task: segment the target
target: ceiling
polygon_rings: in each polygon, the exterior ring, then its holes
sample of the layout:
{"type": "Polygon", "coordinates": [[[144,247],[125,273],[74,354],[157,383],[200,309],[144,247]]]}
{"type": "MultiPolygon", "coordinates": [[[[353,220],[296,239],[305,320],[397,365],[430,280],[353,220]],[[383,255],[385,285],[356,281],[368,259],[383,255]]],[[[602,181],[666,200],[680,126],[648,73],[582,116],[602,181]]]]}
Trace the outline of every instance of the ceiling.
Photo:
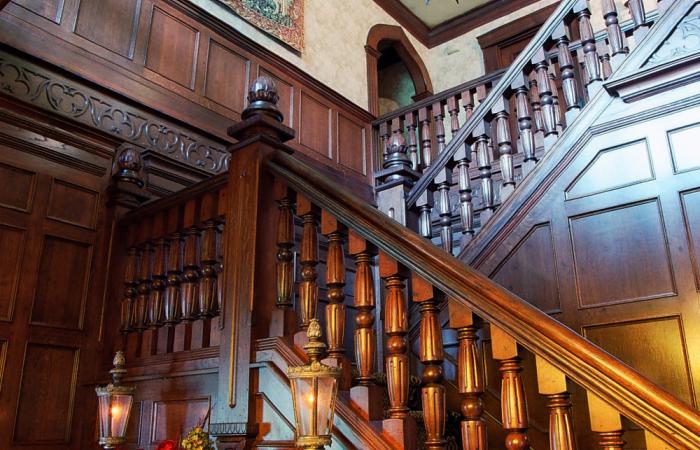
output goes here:
{"type": "Polygon", "coordinates": [[[459,0],[459,4],[454,0],[431,0],[427,6],[424,0],[398,0],[407,8],[419,19],[426,25],[431,28],[459,16],[463,15],[469,11],[490,2],[492,0],[459,0]]]}

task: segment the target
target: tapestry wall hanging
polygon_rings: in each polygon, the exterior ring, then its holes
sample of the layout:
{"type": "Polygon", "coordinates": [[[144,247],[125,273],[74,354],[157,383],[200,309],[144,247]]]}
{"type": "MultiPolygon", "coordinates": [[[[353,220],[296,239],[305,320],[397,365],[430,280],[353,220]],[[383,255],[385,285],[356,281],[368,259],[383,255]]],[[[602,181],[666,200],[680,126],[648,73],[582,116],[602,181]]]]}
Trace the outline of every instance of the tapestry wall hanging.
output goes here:
{"type": "Polygon", "coordinates": [[[303,0],[220,0],[229,7],[238,15],[253,25],[271,35],[299,52],[303,51],[304,31],[303,0]]]}

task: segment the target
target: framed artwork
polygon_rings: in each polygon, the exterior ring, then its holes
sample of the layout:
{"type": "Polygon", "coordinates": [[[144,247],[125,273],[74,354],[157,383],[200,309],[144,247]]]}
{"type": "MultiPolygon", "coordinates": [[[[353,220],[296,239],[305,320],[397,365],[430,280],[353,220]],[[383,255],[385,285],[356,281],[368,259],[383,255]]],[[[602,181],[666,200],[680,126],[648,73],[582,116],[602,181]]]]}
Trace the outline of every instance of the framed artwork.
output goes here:
{"type": "Polygon", "coordinates": [[[304,10],[303,6],[304,0],[221,0],[221,2],[229,7],[238,15],[256,27],[262,30],[296,50],[300,52],[303,50],[304,36],[304,10]]]}

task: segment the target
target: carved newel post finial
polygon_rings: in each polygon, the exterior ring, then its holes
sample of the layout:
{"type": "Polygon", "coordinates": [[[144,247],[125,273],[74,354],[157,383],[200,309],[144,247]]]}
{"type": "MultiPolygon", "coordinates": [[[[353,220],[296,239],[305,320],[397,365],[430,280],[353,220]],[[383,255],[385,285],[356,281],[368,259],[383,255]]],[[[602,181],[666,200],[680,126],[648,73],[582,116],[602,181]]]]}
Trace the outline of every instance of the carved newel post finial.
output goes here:
{"type": "Polygon", "coordinates": [[[277,107],[279,99],[276,83],[270,77],[264,76],[260,76],[253,81],[249,88],[248,99],[249,104],[242,114],[243,121],[256,114],[264,114],[273,118],[279,122],[283,122],[283,116],[277,107]]]}
{"type": "Polygon", "coordinates": [[[129,145],[122,145],[118,152],[116,160],[116,169],[113,176],[115,181],[119,181],[133,183],[139,187],[143,187],[144,183],[140,173],[143,166],[143,162],[141,156],[139,148],[129,145]]]}
{"type": "Polygon", "coordinates": [[[385,157],[383,165],[384,169],[394,172],[386,179],[389,180],[403,179],[403,175],[400,173],[404,170],[411,170],[411,161],[407,154],[407,147],[405,139],[401,133],[394,133],[390,138],[388,144],[388,152],[385,157]]]}

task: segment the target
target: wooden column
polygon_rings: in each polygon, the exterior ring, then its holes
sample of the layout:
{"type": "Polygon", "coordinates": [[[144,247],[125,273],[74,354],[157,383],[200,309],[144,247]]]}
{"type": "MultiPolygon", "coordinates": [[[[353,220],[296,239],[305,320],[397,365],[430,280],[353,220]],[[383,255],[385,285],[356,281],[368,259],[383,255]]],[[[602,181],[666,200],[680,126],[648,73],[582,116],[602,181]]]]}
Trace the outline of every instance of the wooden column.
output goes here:
{"type": "Polygon", "coordinates": [[[200,211],[200,219],[202,223],[202,229],[200,251],[201,273],[198,290],[198,309],[197,314],[199,318],[206,319],[213,317],[215,314],[215,307],[217,292],[217,273],[216,269],[217,259],[216,237],[217,231],[217,215],[218,192],[208,193],[203,196],[200,211]]]}
{"type": "Polygon", "coordinates": [[[122,298],[120,307],[121,315],[121,324],[120,328],[123,333],[127,333],[132,331],[134,320],[134,312],[137,293],[136,289],[137,283],[137,272],[138,268],[137,249],[135,245],[135,225],[130,225],[127,231],[128,239],[130,245],[127,251],[126,262],[124,272],[124,293],[122,298]]]}
{"type": "Polygon", "coordinates": [[[472,238],[474,234],[474,210],[472,200],[472,194],[471,181],[469,171],[471,152],[470,146],[466,143],[458,149],[453,158],[457,165],[458,173],[458,183],[460,199],[460,217],[462,229],[462,235],[460,243],[462,249],[472,238]]]}
{"type": "Polygon", "coordinates": [[[529,85],[527,77],[521,72],[511,85],[515,95],[518,121],[519,142],[524,156],[521,168],[523,176],[524,177],[533,170],[537,160],[535,156],[535,145],[532,116],[529,99],[529,85]]]}
{"type": "Polygon", "coordinates": [[[573,424],[571,396],[567,389],[566,377],[565,374],[540,357],[536,355],[536,363],[539,393],[547,397],[547,406],[549,410],[549,434],[550,450],[576,450],[576,445],[573,424]]]}
{"type": "Polygon", "coordinates": [[[442,153],[446,146],[446,140],[444,122],[444,107],[441,102],[435,102],[431,108],[434,120],[435,128],[435,134],[438,154],[442,153]]]}
{"type": "Polygon", "coordinates": [[[459,391],[463,396],[461,407],[462,416],[461,429],[463,450],[488,450],[487,427],[483,414],[484,410],[483,396],[485,387],[483,364],[478,344],[478,327],[472,312],[453,300],[448,301],[450,328],[457,329],[459,346],[456,377],[459,391]]]}
{"type": "Polygon", "coordinates": [[[591,431],[597,433],[598,437],[598,448],[601,450],[619,450],[623,449],[626,443],[622,438],[624,432],[620,414],[599,397],[587,390],[588,407],[591,424],[591,431]]]}
{"type": "Polygon", "coordinates": [[[418,110],[418,118],[421,128],[420,127],[421,145],[421,162],[420,166],[423,171],[431,165],[432,159],[432,142],[430,122],[431,120],[430,112],[427,107],[423,107],[418,110]]]}
{"type": "Polygon", "coordinates": [[[498,361],[502,379],[501,388],[501,405],[502,425],[507,434],[505,441],[506,450],[523,450],[529,448],[529,439],[527,432],[529,426],[528,421],[527,403],[521,374],[522,370],[521,360],[518,354],[517,343],[501,329],[493,324],[490,325],[493,358],[498,361]]]}
{"type": "Polygon", "coordinates": [[[199,212],[197,199],[187,200],[185,205],[183,225],[185,229],[184,234],[184,257],[183,278],[181,288],[181,306],[182,320],[192,322],[196,316],[196,311],[199,277],[200,279],[199,255],[198,250],[200,242],[200,232],[197,226],[199,212]]]}
{"type": "Polygon", "coordinates": [[[452,253],[453,243],[452,220],[452,211],[450,203],[450,198],[449,194],[452,183],[452,170],[450,166],[449,167],[441,169],[434,182],[437,186],[438,196],[438,208],[440,220],[440,226],[441,246],[447,253],[452,253]]]}
{"type": "Polygon", "coordinates": [[[552,35],[552,39],[556,42],[558,53],[561,83],[564,98],[566,107],[566,123],[572,123],[580,113],[582,104],[579,94],[574,67],[574,63],[569,46],[570,41],[567,26],[562,22],[557,27],[552,35]]]}
{"type": "Polygon", "coordinates": [[[168,211],[168,220],[167,229],[170,239],[169,254],[167,260],[167,282],[164,300],[164,323],[169,326],[175,325],[181,319],[180,300],[180,291],[182,278],[183,258],[183,247],[184,243],[182,235],[179,231],[180,219],[179,208],[175,207],[168,211]]]}
{"type": "Polygon", "coordinates": [[[311,320],[316,317],[318,298],[317,268],[318,262],[318,228],[319,210],[310,200],[300,195],[297,198],[297,214],[302,217],[303,227],[300,256],[301,272],[301,281],[299,284],[299,312],[300,326],[301,330],[306,330],[311,320]]]}
{"type": "Polygon", "coordinates": [[[543,128],[545,138],[544,143],[545,151],[549,150],[555,143],[558,135],[556,113],[553,95],[549,78],[549,62],[543,48],[539,50],[532,59],[532,62],[535,66],[536,79],[542,116],[543,128]]]}
{"type": "Polygon", "coordinates": [[[510,115],[510,101],[506,98],[502,96],[496,101],[491,112],[495,115],[495,141],[498,148],[502,180],[502,184],[500,190],[501,201],[505,201],[514,191],[515,185],[513,161],[509,119],[510,115]]]}
{"type": "Polygon", "coordinates": [[[588,93],[591,98],[595,95],[602,86],[602,80],[595,38],[590,18],[591,14],[589,9],[587,0],[579,0],[574,7],[573,10],[577,17],[581,38],[581,42],[584,58],[585,69],[588,76],[588,93]]]}
{"type": "Polygon", "coordinates": [[[154,243],[154,259],[152,279],[152,291],[148,308],[148,321],[151,328],[156,329],[163,325],[164,315],[164,298],[167,280],[167,269],[170,241],[166,234],[166,212],[160,212],[154,219],[154,235],[159,236],[154,243]]]}
{"type": "Polygon", "coordinates": [[[411,163],[411,170],[417,171],[419,167],[418,147],[416,134],[417,130],[416,118],[415,117],[414,112],[409,112],[404,117],[404,123],[406,128],[408,153],[411,163]]]}
{"type": "Polygon", "coordinates": [[[483,226],[493,214],[494,210],[494,197],[491,167],[491,153],[488,144],[489,123],[485,121],[481,121],[475,128],[473,135],[475,140],[473,147],[476,152],[477,158],[477,163],[480,174],[482,189],[482,197],[484,209],[481,213],[480,219],[483,226]]]}

